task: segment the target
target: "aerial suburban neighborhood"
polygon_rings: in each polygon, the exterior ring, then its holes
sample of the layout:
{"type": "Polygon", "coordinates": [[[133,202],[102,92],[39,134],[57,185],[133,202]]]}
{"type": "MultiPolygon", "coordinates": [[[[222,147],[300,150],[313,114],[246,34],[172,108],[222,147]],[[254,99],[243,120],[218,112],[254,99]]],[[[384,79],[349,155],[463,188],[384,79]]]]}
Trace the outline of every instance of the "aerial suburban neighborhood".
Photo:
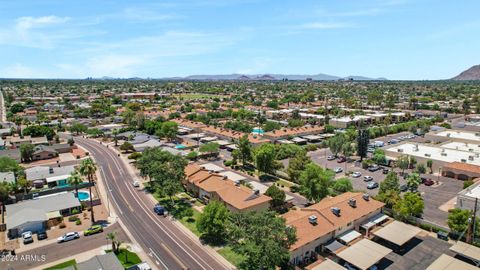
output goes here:
{"type": "MultiPolygon", "coordinates": [[[[445,58],[437,58],[448,46],[447,37],[478,45],[478,37],[465,34],[478,31],[478,23],[464,23],[461,29],[441,21],[446,30],[433,33],[437,26],[419,24],[419,16],[431,6],[411,1],[347,1],[341,3],[280,3],[256,1],[168,1],[129,3],[113,1],[67,5],[59,1],[45,1],[45,7],[34,1],[24,1],[25,13],[16,1],[5,5],[0,21],[6,30],[0,30],[0,163],[0,270],[181,270],[341,270],[422,270],[480,270],[480,65],[474,66],[455,77],[479,50],[458,49],[458,65],[445,50],[445,58]],[[342,72],[364,72],[366,76],[298,75],[290,74],[313,74],[320,69],[342,72]],[[432,40],[439,40],[424,60],[416,51],[432,40]],[[394,35],[411,35],[418,48],[404,43],[394,35]],[[405,63],[407,50],[418,63],[405,63]],[[250,68],[229,68],[246,62],[250,68]],[[366,37],[376,42],[365,47],[366,37]],[[316,22],[296,23],[314,17],[316,22]],[[385,54],[396,55],[388,63],[385,54]],[[421,29],[411,26],[416,21],[421,29]]],[[[478,4],[462,6],[457,19],[477,18],[478,4]]],[[[434,3],[440,15],[450,14],[451,3],[434,3]]]]}

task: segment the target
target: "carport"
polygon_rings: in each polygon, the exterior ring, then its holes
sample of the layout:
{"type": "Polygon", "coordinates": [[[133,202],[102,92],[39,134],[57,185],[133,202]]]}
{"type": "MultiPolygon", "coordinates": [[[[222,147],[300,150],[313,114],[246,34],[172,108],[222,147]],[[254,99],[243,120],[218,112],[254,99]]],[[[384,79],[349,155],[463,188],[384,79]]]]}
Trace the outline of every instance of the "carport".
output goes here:
{"type": "Polygon", "coordinates": [[[358,242],[344,250],[338,253],[337,256],[349,263],[357,267],[362,270],[368,269],[369,268],[381,260],[391,252],[392,250],[374,242],[367,239],[363,239],[358,242]]]}
{"type": "Polygon", "coordinates": [[[354,230],[351,230],[344,233],[337,237],[338,240],[340,240],[340,242],[348,245],[349,244],[356,239],[362,236],[360,233],[354,230]]]}
{"type": "Polygon", "coordinates": [[[378,237],[388,241],[398,246],[402,246],[422,231],[418,228],[411,225],[400,222],[395,220],[389,224],[382,228],[377,231],[373,232],[374,235],[378,237]]]}
{"type": "Polygon", "coordinates": [[[445,254],[442,254],[439,258],[432,263],[427,269],[428,270],[478,270],[478,268],[474,266],[467,263],[445,254]]]}
{"type": "Polygon", "coordinates": [[[466,243],[465,242],[457,241],[456,244],[451,247],[450,246],[450,250],[456,253],[473,261],[478,266],[480,266],[480,248],[466,243]]]}
{"type": "Polygon", "coordinates": [[[327,259],[319,264],[312,268],[310,269],[313,270],[345,270],[345,268],[331,260],[327,258],[327,259]]]}
{"type": "Polygon", "coordinates": [[[325,246],[326,249],[335,254],[338,250],[342,249],[346,246],[341,243],[335,240],[330,243],[326,245],[325,246]]]}

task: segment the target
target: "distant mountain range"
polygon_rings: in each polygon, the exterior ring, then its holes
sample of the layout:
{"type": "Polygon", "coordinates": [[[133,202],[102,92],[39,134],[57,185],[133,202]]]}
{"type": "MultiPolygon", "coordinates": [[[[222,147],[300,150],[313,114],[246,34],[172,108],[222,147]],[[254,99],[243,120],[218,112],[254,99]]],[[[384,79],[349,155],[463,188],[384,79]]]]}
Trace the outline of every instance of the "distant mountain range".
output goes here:
{"type": "Polygon", "coordinates": [[[451,79],[454,80],[458,80],[462,81],[469,80],[480,80],[480,65],[476,65],[462,72],[457,76],[451,79]]]}
{"type": "Polygon", "coordinates": [[[332,75],[324,74],[307,75],[267,74],[225,74],[223,75],[192,75],[184,77],[177,77],[163,78],[161,79],[176,80],[229,80],[258,81],[281,80],[287,79],[288,80],[305,80],[309,79],[314,80],[323,80],[327,81],[342,80],[388,80],[384,78],[370,78],[362,76],[353,76],[341,77],[332,75]]]}

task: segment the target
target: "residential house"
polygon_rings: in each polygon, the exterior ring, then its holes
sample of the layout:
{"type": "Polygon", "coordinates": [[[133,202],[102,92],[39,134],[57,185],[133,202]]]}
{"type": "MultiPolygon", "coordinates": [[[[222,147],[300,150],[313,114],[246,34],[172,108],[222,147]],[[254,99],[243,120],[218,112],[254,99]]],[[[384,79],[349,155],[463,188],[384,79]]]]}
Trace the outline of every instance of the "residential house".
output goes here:
{"type": "Polygon", "coordinates": [[[8,157],[13,159],[17,161],[17,162],[21,162],[21,154],[18,148],[14,148],[16,149],[10,149],[0,150],[0,157],[8,157]]]}
{"type": "Polygon", "coordinates": [[[66,184],[66,180],[71,174],[75,170],[75,166],[71,165],[71,166],[54,167],[42,166],[38,166],[26,169],[25,172],[27,180],[35,183],[39,183],[47,184],[50,186],[61,186],[66,184]]]}
{"type": "Polygon", "coordinates": [[[125,269],[120,262],[116,256],[113,252],[111,252],[104,254],[95,256],[90,259],[86,261],[82,262],[76,264],[75,267],[71,266],[70,267],[72,268],[66,268],[62,270],[90,270],[94,269],[103,270],[123,270],[125,269]]]}
{"type": "Polygon", "coordinates": [[[40,160],[50,159],[58,156],[58,152],[52,147],[43,145],[39,145],[35,146],[32,158],[33,161],[40,160]]]}
{"type": "Polygon", "coordinates": [[[385,204],[361,193],[346,192],[335,197],[326,198],[315,204],[305,208],[301,208],[287,212],[283,216],[286,220],[286,225],[295,227],[297,232],[297,240],[290,248],[291,263],[296,264],[309,257],[316,251],[320,251],[323,245],[346,231],[354,229],[359,230],[360,226],[373,217],[379,214],[385,204]]]}
{"type": "Polygon", "coordinates": [[[74,209],[80,209],[81,205],[79,201],[75,196],[73,192],[65,192],[36,198],[37,199],[28,200],[13,204],[6,205],[6,221],[8,232],[8,236],[11,238],[19,237],[24,231],[31,231],[35,233],[46,230],[48,220],[67,215],[70,215],[74,209]]]}

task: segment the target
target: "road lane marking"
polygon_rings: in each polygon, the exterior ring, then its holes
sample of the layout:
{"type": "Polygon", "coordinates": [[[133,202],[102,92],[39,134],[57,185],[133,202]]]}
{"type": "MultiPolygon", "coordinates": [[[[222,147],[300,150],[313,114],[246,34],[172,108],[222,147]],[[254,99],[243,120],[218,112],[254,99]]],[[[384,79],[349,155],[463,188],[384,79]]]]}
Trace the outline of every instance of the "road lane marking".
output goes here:
{"type": "MultiPolygon", "coordinates": [[[[194,251],[181,239],[176,236],[170,228],[162,226],[149,210],[145,210],[150,208],[139,198],[137,198],[139,194],[134,194],[130,188],[129,189],[128,181],[118,181],[124,183],[135,201],[137,202],[140,207],[150,218],[158,227],[161,230],[165,233],[165,236],[169,238],[180,248],[203,269],[206,269],[191,253],[195,254],[199,260],[200,260],[210,269],[215,270],[207,262],[203,260],[201,256],[194,251]],[[186,248],[192,252],[187,252],[186,248]],[[183,245],[179,244],[182,243],[183,245]]],[[[108,160],[113,161],[113,165],[114,163],[117,170],[123,166],[119,164],[122,161],[117,161],[118,156],[110,150],[106,150],[99,145],[97,145],[92,142],[86,143],[97,151],[105,156],[110,157],[108,160]]],[[[113,179],[111,179],[113,184],[120,188],[119,183],[113,179]]],[[[113,172],[109,165],[108,165],[113,178],[119,174],[113,174],[113,172]]],[[[213,257],[210,257],[215,261],[221,265],[224,265],[213,257]]],[[[128,204],[126,199],[121,192],[119,192],[124,200],[128,204]]],[[[127,175],[131,177],[130,171],[127,175]]],[[[208,251],[203,251],[206,252],[208,255],[208,251]]]]}
{"type": "Polygon", "coordinates": [[[108,182],[106,179],[106,177],[105,173],[101,167],[100,166],[100,171],[103,176],[104,181],[107,188],[107,191],[105,192],[110,192],[110,196],[115,204],[117,205],[117,208],[121,215],[123,215],[121,208],[113,195],[112,191],[108,182]]]}
{"type": "Polygon", "coordinates": [[[149,248],[150,252],[149,255],[153,255],[157,260],[156,262],[158,266],[159,263],[157,262],[161,262],[161,263],[166,270],[170,270],[169,269],[166,265],[159,257],[151,248],[149,248]]]}

